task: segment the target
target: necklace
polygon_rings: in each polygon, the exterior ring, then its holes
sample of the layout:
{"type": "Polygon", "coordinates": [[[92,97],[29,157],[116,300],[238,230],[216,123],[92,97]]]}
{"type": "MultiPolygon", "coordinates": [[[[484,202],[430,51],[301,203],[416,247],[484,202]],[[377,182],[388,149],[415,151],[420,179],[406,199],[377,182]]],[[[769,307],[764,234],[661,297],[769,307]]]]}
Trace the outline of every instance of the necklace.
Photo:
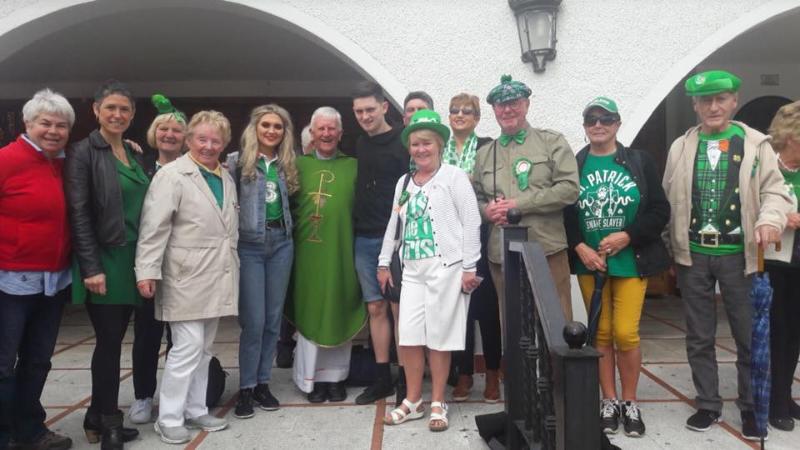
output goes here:
{"type": "Polygon", "coordinates": [[[788,167],[785,162],[781,159],[780,155],[777,156],[778,161],[782,168],[791,173],[796,173],[800,171],[800,167],[792,168],[788,167]]]}
{"type": "Polygon", "coordinates": [[[415,171],[413,176],[411,177],[413,178],[415,183],[419,186],[423,186],[424,185],[434,177],[438,172],[441,166],[441,163],[431,174],[424,179],[424,181],[420,179],[422,177],[419,171],[415,171]]]}

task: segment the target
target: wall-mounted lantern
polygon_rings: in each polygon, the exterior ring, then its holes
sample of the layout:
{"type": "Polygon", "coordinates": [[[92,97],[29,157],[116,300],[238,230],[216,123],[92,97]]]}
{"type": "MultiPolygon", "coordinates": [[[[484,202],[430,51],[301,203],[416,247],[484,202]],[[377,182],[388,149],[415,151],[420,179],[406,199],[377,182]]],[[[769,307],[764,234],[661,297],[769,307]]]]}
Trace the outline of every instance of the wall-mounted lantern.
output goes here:
{"type": "Polygon", "coordinates": [[[516,18],[522,53],[522,62],[532,62],[535,73],[545,72],[545,62],[554,60],[556,55],[556,46],[557,14],[562,0],[508,0],[509,5],[514,12],[516,18]]]}

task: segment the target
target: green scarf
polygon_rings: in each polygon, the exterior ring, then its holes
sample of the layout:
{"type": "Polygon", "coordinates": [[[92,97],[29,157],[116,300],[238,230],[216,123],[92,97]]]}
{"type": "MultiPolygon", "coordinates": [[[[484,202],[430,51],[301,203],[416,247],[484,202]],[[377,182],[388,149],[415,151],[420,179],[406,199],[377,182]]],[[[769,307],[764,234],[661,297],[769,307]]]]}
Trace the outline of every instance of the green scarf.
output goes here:
{"type": "Polygon", "coordinates": [[[461,155],[457,154],[456,143],[453,135],[452,134],[444,149],[442,158],[444,163],[458,167],[468,174],[471,174],[473,170],[477,151],[477,137],[473,131],[464,142],[461,155]]]}

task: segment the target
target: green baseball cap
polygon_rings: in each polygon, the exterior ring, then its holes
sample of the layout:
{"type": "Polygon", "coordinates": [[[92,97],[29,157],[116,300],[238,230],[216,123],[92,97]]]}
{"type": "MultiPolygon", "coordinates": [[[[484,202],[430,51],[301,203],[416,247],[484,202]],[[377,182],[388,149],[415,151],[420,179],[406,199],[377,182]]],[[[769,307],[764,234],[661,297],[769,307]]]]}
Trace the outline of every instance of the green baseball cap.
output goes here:
{"type": "Polygon", "coordinates": [[[732,73],[722,70],[713,70],[700,73],[693,76],[686,80],[685,84],[686,96],[703,96],[714,95],[725,92],[737,92],[741,84],[741,79],[732,73]]]}
{"type": "Polygon", "coordinates": [[[514,80],[513,81],[511,75],[502,75],[500,84],[496,86],[491,90],[486,99],[489,104],[503,103],[523,98],[529,98],[532,92],[528,86],[522,82],[514,80]]]}
{"type": "Polygon", "coordinates": [[[584,109],[582,115],[585,116],[590,109],[597,107],[607,111],[611,113],[619,115],[619,111],[616,102],[612,99],[602,96],[594,98],[591,102],[590,101],[584,109]]]}
{"type": "Polygon", "coordinates": [[[421,129],[429,129],[435,132],[441,136],[446,144],[450,136],[450,131],[448,127],[442,124],[440,115],[434,111],[425,109],[416,112],[411,118],[408,126],[402,131],[401,140],[405,147],[408,147],[408,139],[410,134],[421,129]]]}

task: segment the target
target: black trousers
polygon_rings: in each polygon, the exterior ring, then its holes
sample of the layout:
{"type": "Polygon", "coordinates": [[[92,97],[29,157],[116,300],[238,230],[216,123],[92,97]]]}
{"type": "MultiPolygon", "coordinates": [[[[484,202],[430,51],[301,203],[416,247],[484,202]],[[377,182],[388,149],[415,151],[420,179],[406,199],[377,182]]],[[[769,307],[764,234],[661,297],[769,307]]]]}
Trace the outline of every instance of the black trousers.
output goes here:
{"type": "Polygon", "coordinates": [[[797,294],[797,281],[800,277],[800,268],[787,267],[767,264],[766,268],[770,278],[771,284],[774,289],[770,314],[771,389],[770,402],[770,416],[777,418],[790,418],[789,407],[792,401],[791,394],[791,388],[794,374],[800,354],[800,301],[797,294]]]}
{"type": "Polygon", "coordinates": [[[491,228],[488,224],[482,224],[481,229],[481,258],[477,265],[477,275],[483,277],[482,283],[472,294],[468,311],[465,350],[453,353],[453,364],[461,375],[472,375],[474,371],[475,321],[479,324],[487,370],[499,370],[502,352],[501,333],[498,302],[496,291],[489,269],[487,253],[488,241],[491,228]]]}
{"type": "Polygon", "coordinates": [[[92,395],[90,409],[94,412],[107,415],[115,414],[118,410],[118,400],[120,381],[120,367],[121,347],[130,319],[135,307],[131,305],[108,305],[87,303],[86,308],[96,336],[96,344],[91,363],[92,395]]]}
{"type": "Polygon", "coordinates": [[[144,304],[135,309],[134,341],[132,351],[134,393],[136,399],[153,398],[157,383],[157,369],[162,338],[164,331],[164,322],[156,320],[154,316],[154,300],[145,300],[144,304]]]}
{"type": "Polygon", "coordinates": [[[46,413],[41,404],[40,399],[51,365],[51,359],[56,342],[64,305],[69,301],[70,289],[66,288],[49,298],[43,294],[27,295],[13,295],[0,291],[0,449],[5,449],[12,438],[19,443],[33,443],[48,431],[45,425],[46,413]]]}

